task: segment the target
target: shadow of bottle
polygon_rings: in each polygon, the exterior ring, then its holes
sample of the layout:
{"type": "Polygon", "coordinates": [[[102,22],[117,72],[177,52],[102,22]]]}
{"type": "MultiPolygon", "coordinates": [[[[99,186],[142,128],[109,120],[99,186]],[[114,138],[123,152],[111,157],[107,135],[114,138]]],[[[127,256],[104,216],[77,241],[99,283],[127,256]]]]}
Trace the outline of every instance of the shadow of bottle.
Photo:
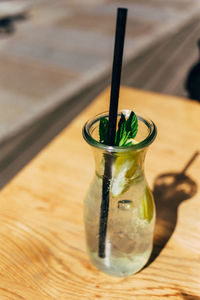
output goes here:
{"type": "Polygon", "coordinates": [[[182,299],[185,300],[200,300],[200,296],[195,295],[186,293],[187,292],[181,292],[182,299]]]}
{"type": "Polygon", "coordinates": [[[190,165],[193,163],[199,152],[196,152],[189,161],[181,172],[177,173],[171,172],[159,175],[155,180],[154,184],[154,188],[153,192],[155,200],[157,214],[156,219],[155,233],[154,246],[150,259],[149,264],[155,260],[165,246],[168,241],[173,233],[176,225],[177,219],[177,210],[180,203],[192,197],[196,194],[197,190],[197,185],[194,180],[185,174],[190,165]]]}

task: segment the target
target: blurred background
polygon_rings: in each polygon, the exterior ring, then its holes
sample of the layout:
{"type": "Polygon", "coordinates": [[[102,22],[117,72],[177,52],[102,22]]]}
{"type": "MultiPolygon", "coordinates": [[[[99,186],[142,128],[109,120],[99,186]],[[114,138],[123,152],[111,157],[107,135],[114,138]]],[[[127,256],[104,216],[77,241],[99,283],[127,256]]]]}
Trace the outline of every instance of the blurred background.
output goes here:
{"type": "Polygon", "coordinates": [[[83,0],[8,0],[0,2],[0,152],[0,187],[2,187],[57,134],[86,106],[104,89],[110,84],[115,27],[116,10],[119,6],[128,8],[128,15],[126,35],[122,84],[137,88],[184,97],[191,102],[190,98],[199,99],[200,76],[199,53],[197,43],[200,36],[200,0],[194,0],[83,0]]]}

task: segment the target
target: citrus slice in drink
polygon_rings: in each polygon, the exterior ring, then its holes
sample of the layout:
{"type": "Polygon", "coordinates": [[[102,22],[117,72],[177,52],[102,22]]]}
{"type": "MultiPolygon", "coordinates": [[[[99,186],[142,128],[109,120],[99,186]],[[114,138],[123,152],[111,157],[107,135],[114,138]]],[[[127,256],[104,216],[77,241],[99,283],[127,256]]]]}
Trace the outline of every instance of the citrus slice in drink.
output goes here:
{"type": "Polygon", "coordinates": [[[139,210],[139,214],[140,218],[148,221],[149,223],[152,220],[154,211],[153,197],[151,191],[146,186],[144,193],[144,194],[141,200],[140,201],[139,210]]]}
{"type": "MultiPolygon", "coordinates": [[[[131,152],[125,152],[118,153],[116,159],[113,164],[112,169],[113,178],[111,187],[111,191],[113,196],[116,197],[120,195],[128,189],[131,183],[135,177],[137,177],[136,172],[137,174],[139,163],[139,153],[130,151],[131,152]]],[[[133,144],[138,143],[134,140],[131,139],[127,141],[127,143],[131,141],[133,144]]]]}

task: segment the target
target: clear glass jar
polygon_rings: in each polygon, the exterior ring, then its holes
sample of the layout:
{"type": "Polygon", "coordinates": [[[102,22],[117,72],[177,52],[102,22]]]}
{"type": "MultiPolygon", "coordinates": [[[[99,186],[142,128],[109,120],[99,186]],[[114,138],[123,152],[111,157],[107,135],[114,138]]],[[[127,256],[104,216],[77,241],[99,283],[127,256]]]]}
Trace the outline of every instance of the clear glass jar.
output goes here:
{"type": "MultiPolygon", "coordinates": [[[[147,183],[144,173],[144,161],[147,148],[153,141],[156,135],[156,127],[152,121],[137,115],[138,121],[138,132],[135,138],[137,143],[131,146],[115,147],[105,145],[98,142],[99,138],[99,121],[101,117],[108,117],[108,113],[103,113],[88,121],[83,128],[83,135],[88,144],[92,146],[95,162],[95,175],[91,184],[87,195],[84,201],[84,217],[87,247],[90,258],[93,263],[97,268],[106,273],[115,276],[127,276],[138,272],[147,262],[151,254],[153,243],[153,236],[155,220],[155,208],[153,196],[147,183]],[[102,198],[102,187],[105,180],[109,183],[107,187],[109,196],[108,211],[104,249],[104,255],[102,256],[99,251],[101,245],[100,232],[100,226],[102,198]],[[109,178],[106,178],[105,165],[109,161],[110,167],[109,178]]],[[[130,113],[128,109],[118,113],[118,118],[122,112],[128,117],[130,113]]]]}

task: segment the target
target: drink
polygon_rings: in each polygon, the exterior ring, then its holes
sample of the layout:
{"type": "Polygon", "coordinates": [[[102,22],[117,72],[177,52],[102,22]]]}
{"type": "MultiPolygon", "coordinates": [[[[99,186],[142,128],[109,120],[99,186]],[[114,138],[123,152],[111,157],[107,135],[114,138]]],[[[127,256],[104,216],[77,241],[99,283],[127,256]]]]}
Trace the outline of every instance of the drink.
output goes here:
{"type": "Polygon", "coordinates": [[[119,197],[110,197],[110,203],[106,243],[106,248],[105,252],[106,256],[104,259],[98,257],[99,224],[99,215],[101,200],[101,193],[102,179],[97,177],[91,186],[85,201],[85,222],[87,245],[88,251],[92,261],[101,270],[111,275],[120,276],[126,276],[136,272],[144,266],[148,260],[152,250],[152,243],[155,215],[155,213],[150,222],[141,216],[140,212],[141,202],[147,187],[143,176],[140,177],[136,183],[132,184],[129,190],[119,197]]]}
{"type": "MultiPolygon", "coordinates": [[[[130,147],[113,147],[111,152],[108,151],[108,146],[99,144],[94,140],[93,148],[94,152],[96,167],[95,175],[90,187],[84,203],[84,215],[87,247],[90,258],[94,265],[105,273],[115,276],[127,276],[137,272],[146,264],[151,254],[153,242],[153,235],[155,219],[155,210],[153,198],[146,181],[143,168],[147,145],[155,138],[155,128],[153,122],[139,118],[139,128],[137,136],[137,144],[130,147]],[[102,189],[105,166],[105,155],[110,155],[111,178],[109,180],[109,210],[105,246],[105,258],[100,257],[98,252],[99,246],[99,237],[100,215],[102,196],[102,189]]],[[[96,132],[98,126],[93,120],[85,130],[89,130],[88,133],[92,132],[94,139],[96,132]]],[[[92,144],[92,139],[88,141],[85,135],[86,140],[92,144]]]]}

